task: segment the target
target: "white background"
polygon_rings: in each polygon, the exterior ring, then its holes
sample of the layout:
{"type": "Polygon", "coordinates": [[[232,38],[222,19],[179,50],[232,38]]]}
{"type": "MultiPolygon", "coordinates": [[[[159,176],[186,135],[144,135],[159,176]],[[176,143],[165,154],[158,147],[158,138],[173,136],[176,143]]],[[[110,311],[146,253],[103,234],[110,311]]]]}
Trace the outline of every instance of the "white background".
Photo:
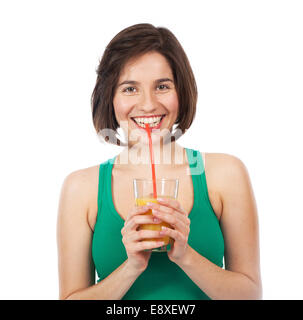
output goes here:
{"type": "Polygon", "coordinates": [[[1,138],[0,195],[0,299],[58,299],[56,224],[59,195],[63,180],[72,171],[98,164],[120,152],[120,148],[100,143],[93,128],[90,109],[90,98],[95,82],[97,65],[108,42],[121,30],[136,23],[150,23],[170,29],[181,43],[190,60],[197,82],[199,95],[196,118],[191,128],[179,141],[184,146],[202,151],[233,154],[244,162],[249,172],[258,206],[260,229],[261,259],[264,299],[302,299],[303,277],[302,273],[303,215],[302,208],[303,154],[302,150],[303,70],[303,18],[302,1],[175,1],[0,1],[1,58],[0,63],[0,134],[1,138]]]}

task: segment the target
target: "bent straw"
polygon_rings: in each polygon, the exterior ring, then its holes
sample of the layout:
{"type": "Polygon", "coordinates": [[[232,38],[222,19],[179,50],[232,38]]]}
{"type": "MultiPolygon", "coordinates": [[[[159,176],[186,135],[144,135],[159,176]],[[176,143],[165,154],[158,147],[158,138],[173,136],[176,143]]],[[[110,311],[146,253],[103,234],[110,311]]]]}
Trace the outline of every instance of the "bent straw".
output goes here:
{"type": "Polygon", "coordinates": [[[154,160],[153,151],[151,135],[150,130],[149,124],[146,123],[145,125],[145,129],[147,133],[149,141],[149,147],[151,163],[152,171],[153,189],[153,194],[155,199],[157,199],[156,181],[155,169],[154,160]]]}

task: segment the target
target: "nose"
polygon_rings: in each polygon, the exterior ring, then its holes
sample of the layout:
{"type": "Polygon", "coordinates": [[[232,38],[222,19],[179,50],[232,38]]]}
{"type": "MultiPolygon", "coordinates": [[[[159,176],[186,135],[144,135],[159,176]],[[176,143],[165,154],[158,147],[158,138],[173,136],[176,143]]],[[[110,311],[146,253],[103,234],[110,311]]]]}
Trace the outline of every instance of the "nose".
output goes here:
{"type": "Polygon", "coordinates": [[[153,113],[157,109],[157,105],[158,103],[156,98],[153,94],[153,93],[148,92],[144,92],[141,97],[139,104],[139,108],[137,108],[145,113],[153,113]]]}

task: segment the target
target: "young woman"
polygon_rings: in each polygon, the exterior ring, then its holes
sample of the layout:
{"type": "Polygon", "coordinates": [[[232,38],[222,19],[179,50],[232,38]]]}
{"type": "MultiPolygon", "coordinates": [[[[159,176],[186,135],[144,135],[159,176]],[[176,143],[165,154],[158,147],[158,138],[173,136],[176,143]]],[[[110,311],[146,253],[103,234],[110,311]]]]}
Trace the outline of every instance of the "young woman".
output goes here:
{"type": "Polygon", "coordinates": [[[112,39],[106,48],[97,71],[98,77],[92,97],[92,112],[94,125],[98,133],[107,141],[124,147],[120,154],[96,166],[76,171],[68,175],[63,183],[59,206],[57,234],[58,242],[60,299],[241,299],[261,299],[262,293],[260,271],[257,209],[247,169],[240,159],[232,155],[217,153],[207,153],[183,147],[176,142],[177,138],[189,128],[195,116],[197,92],[194,76],[187,57],[175,36],[166,28],[157,28],[149,24],[137,24],[123,30],[112,39]],[[165,199],[159,203],[141,207],[135,207],[132,181],[136,178],[152,178],[145,130],[138,128],[152,116],[152,125],[158,125],[160,130],[153,130],[151,134],[155,152],[157,178],[179,178],[178,200],[165,199]],[[140,241],[144,239],[163,237],[163,233],[175,240],[169,252],[149,252],[144,250],[159,247],[162,243],[155,241],[140,241]],[[162,221],[169,223],[173,227],[163,231],[138,230],[141,224],[156,224],[162,221]],[[117,136],[117,128],[122,128],[127,140],[124,144],[117,136]],[[153,208],[153,215],[143,215],[149,208],[153,208]],[[100,278],[95,282],[95,270],[100,278]]]}

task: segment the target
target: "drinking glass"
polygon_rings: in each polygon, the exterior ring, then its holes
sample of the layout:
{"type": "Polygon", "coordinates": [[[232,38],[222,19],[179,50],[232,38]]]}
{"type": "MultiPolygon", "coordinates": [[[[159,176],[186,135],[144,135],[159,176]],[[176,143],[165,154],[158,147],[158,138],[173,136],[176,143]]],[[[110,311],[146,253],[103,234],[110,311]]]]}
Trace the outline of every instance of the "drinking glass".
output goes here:
{"type": "MultiPolygon", "coordinates": [[[[136,206],[143,206],[150,202],[154,203],[158,203],[157,199],[153,195],[153,179],[134,179],[133,181],[135,200],[136,206]]],[[[167,198],[176,199],[178,193],[179,179],[156,179],[156,185],[157,197],[162,198],[167,198]]],[[[144,251],[160,252],[164,252],[169,251],[173,240],[169,236],[165,236],[161,238],[142,239],[145,241],[164,241],[164,245],[157,248],[149,249],[144,251]]],[[[166,222],[162,222],[158,224],[144,224],[140,225],[139,229],[148,230],[153,230],[160,231],[163,225],[169,228],[173,228],[166,222]]],[[[151,209],[147,211],[146,210],[145,214],[152,215],[152,209],[151,209]]]]}

